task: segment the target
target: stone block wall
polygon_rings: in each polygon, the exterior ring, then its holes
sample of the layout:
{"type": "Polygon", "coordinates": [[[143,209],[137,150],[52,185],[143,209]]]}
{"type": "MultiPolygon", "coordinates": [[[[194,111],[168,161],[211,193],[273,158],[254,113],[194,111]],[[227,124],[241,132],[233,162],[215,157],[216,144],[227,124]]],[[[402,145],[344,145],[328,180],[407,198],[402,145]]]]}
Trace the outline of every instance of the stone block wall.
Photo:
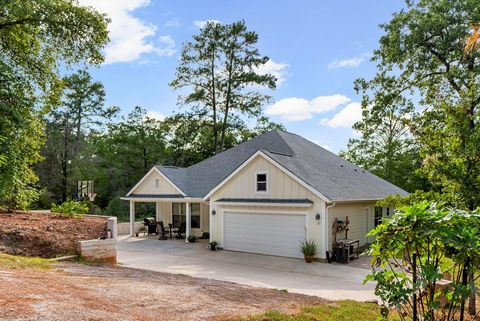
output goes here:
{"type": "Polygon", "coordinates": [[[108,239],[98,239],[82,241],[79,241],[79,252],[81,257],[88,260],[95,261],[112,264],[117,264],[117,240],[114,238],[110,238],[108,239]]]}
{"type": "MultiPolygon", "coordinates": [[[[130,231],[130,223],[126,222],[127,223],[118,223],[118,235],[129,235],[130,231]]],[[[144,225],[143,226],[143,222],[135,222],[135,232],[140,232],[144,225]]]]}

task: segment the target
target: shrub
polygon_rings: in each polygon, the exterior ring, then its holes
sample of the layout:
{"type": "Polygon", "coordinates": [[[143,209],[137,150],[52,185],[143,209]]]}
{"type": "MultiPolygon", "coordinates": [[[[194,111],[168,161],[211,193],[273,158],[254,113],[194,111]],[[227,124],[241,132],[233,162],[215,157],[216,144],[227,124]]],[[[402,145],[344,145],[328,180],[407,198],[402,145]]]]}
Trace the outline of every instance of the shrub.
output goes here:
{"type": "Polygon", "coordinates": [[[197,237],[193,235],[189,235],[187,239],[189,243],[195,243],[197,239],[197,237]]]}
{"type": "Polygon", "coordinates": [[[315,241],[316,240],[312,240],[308,241],[309,240],[302,242],[300,246],[300,250],[304,255],[305,256],[315,256],[315,255],[317,252],[317,247],[315,241]]]}
{"type": "Polygon", "coordinates": [[[377,282],[375,293],[389,308],[398,310],[401,320],[440,320],[444,321],[463,319],[466,299],[476,291],[474,275],[478,275],[480,260],[480,217],[479,213],[440,208],[425,201],[401,208],[390,219],[386,219],[368,235],[377,237],[368,252],[372,257],[373,272],[364,280],[377,282]]]}
{"type": "Polygon", "coordinates": [[[61,215],[59,216],[70,217],[76,217],[76,216],[88,213],[89,209],[88,204],[85,202],[79,202],[75,200],[68,200],[59,205],[53,204],[52,203],[51,209],[52,213],[57,213],[61,215]]]}

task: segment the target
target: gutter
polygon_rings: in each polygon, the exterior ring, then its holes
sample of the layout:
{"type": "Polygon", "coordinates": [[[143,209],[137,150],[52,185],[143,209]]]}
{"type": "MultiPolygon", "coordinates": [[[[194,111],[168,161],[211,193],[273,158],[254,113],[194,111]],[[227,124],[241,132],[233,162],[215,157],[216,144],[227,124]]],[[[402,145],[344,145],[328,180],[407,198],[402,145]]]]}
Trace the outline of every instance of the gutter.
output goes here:
{"type": "Polygon", "coordinates": [[[336,204],[336,202],[332,202],[330,205],[326,206],[325,215],[325,241],[326,251],[329,251],[329,235],[329,209],[334,207],[336,204]]]}

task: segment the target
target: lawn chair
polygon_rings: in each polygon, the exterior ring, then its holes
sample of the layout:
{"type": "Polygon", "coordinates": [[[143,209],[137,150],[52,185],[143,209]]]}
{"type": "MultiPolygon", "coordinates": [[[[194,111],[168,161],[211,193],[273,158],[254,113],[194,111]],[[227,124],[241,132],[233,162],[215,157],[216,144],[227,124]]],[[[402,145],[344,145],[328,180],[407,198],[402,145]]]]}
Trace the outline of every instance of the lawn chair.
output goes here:
{"type": "Polygon", "coordinates": [[[160,236],[159,239],[160,240],[167,240],[168,238],[167,232],[165,228],[164,223],[165,222],[161,221],[159,223],[158,221],[159,228],[158,226],[160,236]]]}
{"type": "Polygon", "coordinates": [[[186,223],[181,223],[181,224],[177,231],[176,239],[182,239],[185,237],[182,235],[186,233],[186,223]]]}

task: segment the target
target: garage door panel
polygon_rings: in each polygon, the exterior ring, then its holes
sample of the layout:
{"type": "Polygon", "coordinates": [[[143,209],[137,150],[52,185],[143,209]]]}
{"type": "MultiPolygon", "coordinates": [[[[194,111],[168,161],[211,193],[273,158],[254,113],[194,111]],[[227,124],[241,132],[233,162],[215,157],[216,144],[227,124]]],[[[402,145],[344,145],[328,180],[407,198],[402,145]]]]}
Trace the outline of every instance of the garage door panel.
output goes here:
{"type": "Polygon", "coordinates": [[[247,252],[300,258],[302,255],[299,250],[300,243],[305,240],[306,234],[305,228],[306,220],[305,215],[293,214],[248,213],[236,212],[224,212],[224,248],[230,250],[247,252]]]}

